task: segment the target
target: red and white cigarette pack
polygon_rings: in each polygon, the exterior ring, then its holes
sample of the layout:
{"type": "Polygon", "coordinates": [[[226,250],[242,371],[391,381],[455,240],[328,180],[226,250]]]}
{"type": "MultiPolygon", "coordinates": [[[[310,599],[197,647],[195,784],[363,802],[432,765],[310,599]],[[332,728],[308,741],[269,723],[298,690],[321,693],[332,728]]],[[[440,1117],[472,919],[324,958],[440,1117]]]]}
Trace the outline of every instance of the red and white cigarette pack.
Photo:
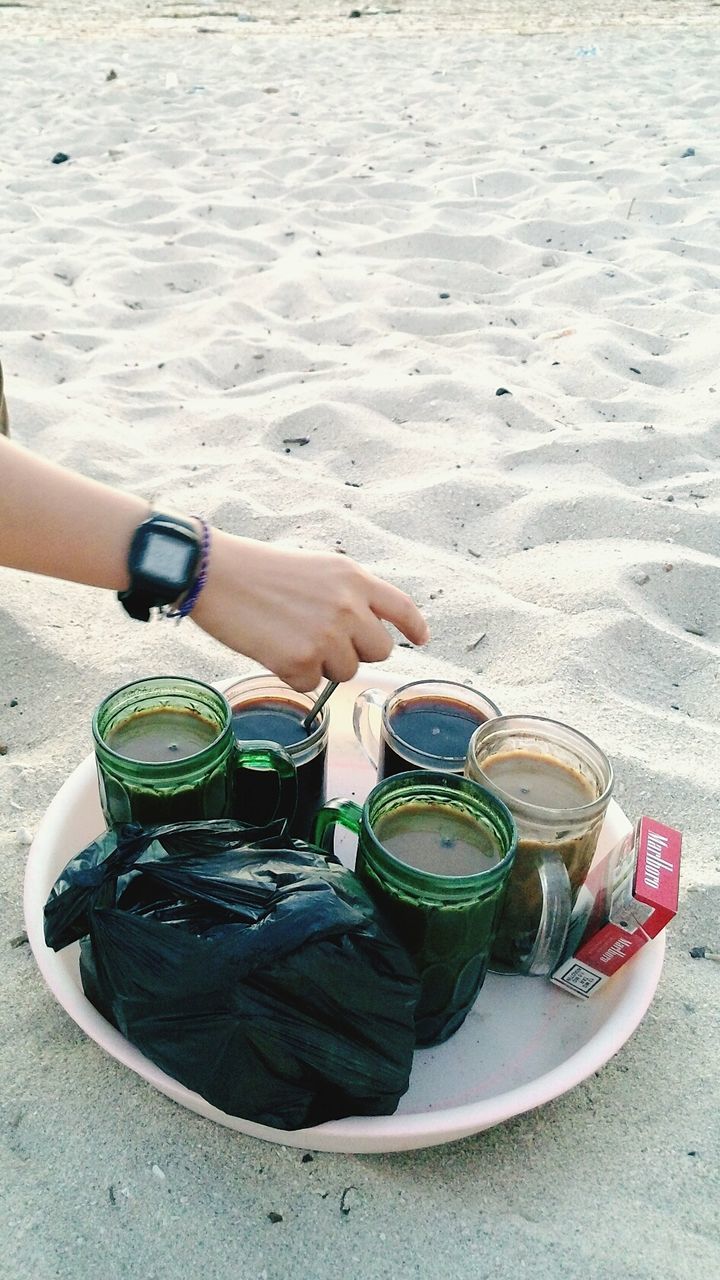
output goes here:
{"type": "Polygon", "coordinates": [[[651,939],[657,936],[677,913],[682,836],[679,832],[648,817],[642,817],[632,832],[592,869],[578,899],[563,960],[550,978],[556,985],[583,999],[589,998],[651,939]]]}

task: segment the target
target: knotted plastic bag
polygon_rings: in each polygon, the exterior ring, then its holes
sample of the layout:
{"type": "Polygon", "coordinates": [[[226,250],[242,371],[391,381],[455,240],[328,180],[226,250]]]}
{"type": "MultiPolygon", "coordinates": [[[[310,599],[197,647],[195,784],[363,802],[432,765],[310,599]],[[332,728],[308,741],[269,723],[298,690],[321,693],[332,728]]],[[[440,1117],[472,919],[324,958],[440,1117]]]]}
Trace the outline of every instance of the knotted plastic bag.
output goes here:
{"type": "Polygon", "coordinates": [[[224,1112],[281,1129],[305,1127],[349,1115],[391,1115],[408,1085],[413,1051],[418,982],[411,960],[380,922],[371,900],[356,877],[335,859],[303,843],[227,820],[143,829],[132,825],[105,834],[75,857],[58,878],[45,907],[45,942],[56,951],[81,939],[80,972],[85,995],[121,1033],[160,1068],[224,1112]]]}

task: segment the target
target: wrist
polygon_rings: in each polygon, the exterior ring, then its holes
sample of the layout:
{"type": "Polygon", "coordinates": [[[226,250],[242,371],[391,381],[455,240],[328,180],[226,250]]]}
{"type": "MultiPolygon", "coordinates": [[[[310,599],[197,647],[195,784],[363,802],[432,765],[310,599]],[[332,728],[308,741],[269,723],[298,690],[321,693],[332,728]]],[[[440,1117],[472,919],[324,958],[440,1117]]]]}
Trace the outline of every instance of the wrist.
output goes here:
{"type": "Polygon", "coordinates": [[[259,596],[258,586],[263,580],[263,567],[262,556],[266,549],[264,544],[214,528],[211,531],[211,542],[206,581],[191,617],[201,628],[215,635],[220,631],[224,634],[232,618],[232,626],[243,630],[245,621],[255,612],[259,596]]]}
{"type": "Polygon", "coordinates": [[[194,572],[194,577],[189,587],[171,606],[166,613],[167,617],[181,620],[191,614],[198,602],[208,578],[212,531],[208,523],[201,516],[194,516],[190,518],[195,525],[200,542],[200,556],[194,572]]]}
{"type": "Polygon", "coordinates": [[[237,599],[238,589],[236,578],[231,585],[231,567],[237,564],[237,544],[239,540],[216,528],[211,528],[204,587],[191,614],[193,620],[203,627],[205,617],[214,616],[232,590],[233,599],[237,599]]]}

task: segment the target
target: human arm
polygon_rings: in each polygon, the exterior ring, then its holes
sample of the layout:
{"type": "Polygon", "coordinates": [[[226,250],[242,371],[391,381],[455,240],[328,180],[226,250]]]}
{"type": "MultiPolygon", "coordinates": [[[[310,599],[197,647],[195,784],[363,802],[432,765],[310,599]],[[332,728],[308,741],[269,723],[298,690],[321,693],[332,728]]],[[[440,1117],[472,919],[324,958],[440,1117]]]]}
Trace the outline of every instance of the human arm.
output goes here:
{"type": "MultiPolygon", "coordinates": [[[[425,621],[409,597],[342,555],[284,550],[213,529],[207,580],[191,616],[194,622],[219,641],[262,664],[299,690],[315,689],[322,676],[341,681],[353,677],[359,661],[379,661],[388,657],[393,643],[382,622],[389,621],[414,643],[423,644],[428,638],[425,621]]],[[[0,563],[6,566],[117,591],[128,587],[127,556],[133,533],[150,512],[146,501],[59,467],[0,437],[0,563]]]]}
{"type": "Polygon", "coordinates": [[[143,499],[97,482],[38,457],[10,440],[0,437],[0,565],[118,591],[128,587],[127,554],[134,529],[149,515],[148,504],[143,499]]]}

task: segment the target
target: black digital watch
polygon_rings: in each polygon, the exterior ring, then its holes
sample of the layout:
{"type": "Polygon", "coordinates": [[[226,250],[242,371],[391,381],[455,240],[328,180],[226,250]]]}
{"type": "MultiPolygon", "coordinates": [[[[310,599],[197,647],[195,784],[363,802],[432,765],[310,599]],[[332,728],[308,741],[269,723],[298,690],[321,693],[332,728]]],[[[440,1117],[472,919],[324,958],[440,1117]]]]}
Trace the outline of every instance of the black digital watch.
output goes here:
{"type": "Polygon", "coordinates": [[[163,609],[175,602],[190,590],[195,580],[201,556],[202,539],[195,524],[181,517],[160,513],[154,513],[137,528],[132,539],[128,556],[129,588],[117,594],[119,600],[130,617],[148,622],[153,608],[163,609]]]}

